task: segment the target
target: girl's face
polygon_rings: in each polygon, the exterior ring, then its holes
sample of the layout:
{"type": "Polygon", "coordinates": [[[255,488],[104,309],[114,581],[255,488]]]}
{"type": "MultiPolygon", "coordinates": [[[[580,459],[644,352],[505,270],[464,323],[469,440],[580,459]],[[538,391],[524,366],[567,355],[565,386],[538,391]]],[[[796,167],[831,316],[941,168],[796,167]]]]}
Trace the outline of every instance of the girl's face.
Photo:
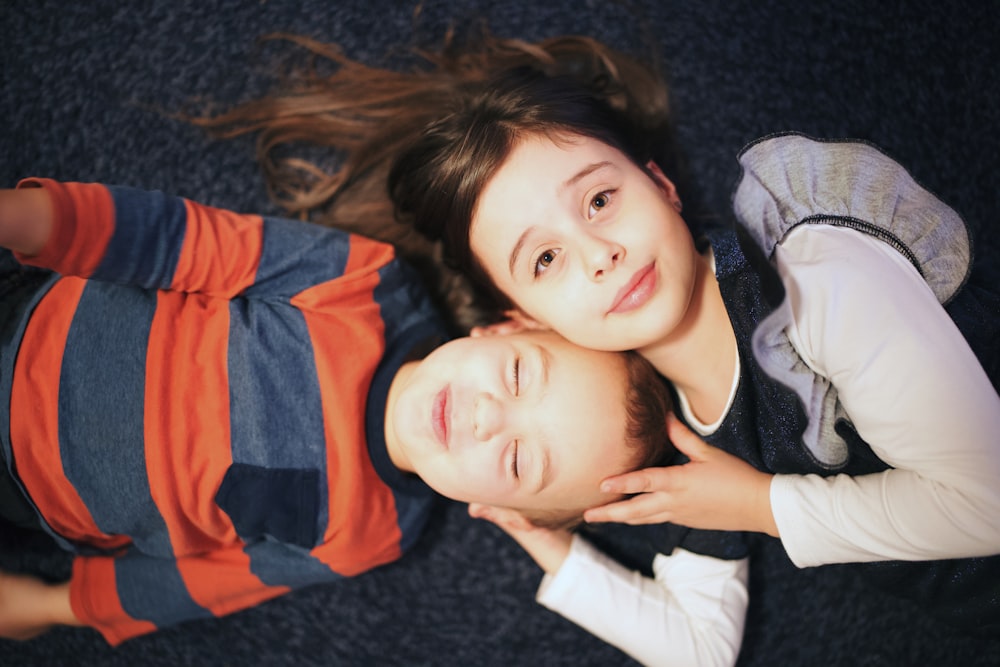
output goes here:
{"type": "Polygon", "coordinates": [[[683,324],[692,299],[698,258],[691,235],[679,213],[679,200],[673,185],[652,162],[647,174],[618,150],[594,139],[575,136],[552,139],[535,135],[521,140],[484,190],[474,213],[470,234],[471,249],[495,284],[527,315],[582,346],[602,350],[642,349],[667,341],[683,324]]]}

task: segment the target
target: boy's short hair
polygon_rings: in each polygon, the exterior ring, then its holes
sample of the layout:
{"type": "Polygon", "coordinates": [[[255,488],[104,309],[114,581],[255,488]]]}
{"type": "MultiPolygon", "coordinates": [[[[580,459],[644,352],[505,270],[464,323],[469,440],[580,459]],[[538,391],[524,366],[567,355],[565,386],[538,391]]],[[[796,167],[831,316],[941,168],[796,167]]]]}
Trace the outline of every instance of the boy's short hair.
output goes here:
{"type": "Polygon", "coordinates": [[[627,444],[635,450],[634,469],[667,464],[677,452],[666,433],[666,418],[674,407],[667,383],[650,362],[635,351],[623,352],[627,382],[626,401],[627,419],[626,424],[627,444]]]}
{"type": "MultiPolygon", "coordinates": [[[[624,445],[631,450],[628,470],[636,470],[648,467],[668,465],[677,451],[667,436],[666,419],[674,404],[666,382],[649,362],[635,351],[620,353],[626,372],[626,390],[625,395],[626,419],[625,429],[626,439],[624,445]]],[[[570,529],[581,523],[583,510],[577,509],[532,510],[522,511],[523,515],[537,526],[552,529],[570,529]]]]}

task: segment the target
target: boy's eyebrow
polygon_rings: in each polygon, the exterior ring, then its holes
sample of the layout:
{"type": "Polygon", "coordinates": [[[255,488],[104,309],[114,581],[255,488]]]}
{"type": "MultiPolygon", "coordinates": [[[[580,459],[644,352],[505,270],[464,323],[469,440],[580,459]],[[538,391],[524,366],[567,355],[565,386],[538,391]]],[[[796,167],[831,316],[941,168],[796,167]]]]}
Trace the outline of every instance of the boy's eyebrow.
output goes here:
{"type": "MultiPolygon", "coordinates": [[[[541,472],[539,476],[539,482],[535,490],[536,494],[545,489],[551,481],[552,473],[551,465],[550,448],[547,443],[547,439],[543,438],[541,449],[541,472]]],[[[544,392],[548,386],[550,372],[553,362],[553,358],[551,353],[548,349],[541,345],[535,343],[534,347],[538,356],[541,368],[540,383],[541,391],[544,392]]]]}
{"type": "Polygon", "coordinates": [[[537,494],[544,490],[549,484],[551,480],[551,465],[550,450],[548,446],[544,446],[541,450],[542,453],[541,458],[541,473],[539,479],[539,483],[533,493],[537,494]]]}
{"type": "MultiPolygon", "coordinates": [[[[613,166],[612,162],[606,160],[587,165],[569,178],[559,187],[560,192],[567,190],[581,180],[594,172],[606,167],[613,166]]],[[[519,255],[524,244],[527,238],[536,226],[529,226],[522,233],[517,240],[511,252],[509,260],[509,272],[512,278],[514,277],[514,268],[518,261],[519,255]]]]}
{"type": "Polygon", "coordinates": [[[551,353],[548,349],[541,345],[536,343],[534,346],[538,355],[541,369],[542,371],[541,377],[542,389],[547,389],[550,371],[553,363],[553,358],[551,353]]]}

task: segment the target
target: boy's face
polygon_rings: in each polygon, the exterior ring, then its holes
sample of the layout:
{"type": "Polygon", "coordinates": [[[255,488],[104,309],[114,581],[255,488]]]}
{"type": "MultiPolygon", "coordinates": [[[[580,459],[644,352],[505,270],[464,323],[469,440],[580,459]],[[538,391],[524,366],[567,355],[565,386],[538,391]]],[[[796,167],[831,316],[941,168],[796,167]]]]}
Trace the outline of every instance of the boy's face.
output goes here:
{"type": "Polygon", "coordinates": [[[470,247],[496,286],[530,317],[585,347],[608,350],[645,349],[669,337],[685,321],[694,288],[698,256],[690,233],[679,212],[679,200],[673,185],[652,162],[647,173],[614,148],[591,138],[568,137],[558,140],[532,136],[520,141],[480,195],[470,231],[470,247]]]}
{"type": "Polygon", "coordinates": [[[610,500],[598,487],[602,478],[628,468],[629,449],[625,442],[625,412],[626,370],[619,355],[580,348],[549,332],[524,333],[458,339],[438,348],[421,362],[405,366],[391,392],[385,430],[393,459],[401,468],[413,471],[440,494],[456,500],[528,510],[584,509],[610,500]]]}

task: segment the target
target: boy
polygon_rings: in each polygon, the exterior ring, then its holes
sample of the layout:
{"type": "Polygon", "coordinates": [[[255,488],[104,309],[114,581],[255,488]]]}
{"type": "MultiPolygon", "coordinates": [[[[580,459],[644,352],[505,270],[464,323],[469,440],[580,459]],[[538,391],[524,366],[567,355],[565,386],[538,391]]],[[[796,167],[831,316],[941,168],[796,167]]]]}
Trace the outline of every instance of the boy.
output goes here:
{"type": "Polygon", "coordinates": [[[608,471],[643,467],[664,453],[662,426],[668,400],[652,371],[637,358],[582,350],[549,333],[451,341],[426,355],[448,336],[415,278],[383,244],[302,223],[237,215],[158,193],[33,179],[0,194],[0,242],[21,260],[59,273],[18,267],[4,254],[0,390],[10,403],[0,428],[8,502],[0,511],[24,524],[35,522],[77,555],[70,582],[51,586],[21,575],[0,574],[0,635],[24,638],[58,624],[95,626],[111,644],[184,620],[228,614],[301,586],[352,575],[398,558],[419,537],[436,489],[451,498],[535,512],[556,524],[608,498],[591,491],[608,471]]]}

